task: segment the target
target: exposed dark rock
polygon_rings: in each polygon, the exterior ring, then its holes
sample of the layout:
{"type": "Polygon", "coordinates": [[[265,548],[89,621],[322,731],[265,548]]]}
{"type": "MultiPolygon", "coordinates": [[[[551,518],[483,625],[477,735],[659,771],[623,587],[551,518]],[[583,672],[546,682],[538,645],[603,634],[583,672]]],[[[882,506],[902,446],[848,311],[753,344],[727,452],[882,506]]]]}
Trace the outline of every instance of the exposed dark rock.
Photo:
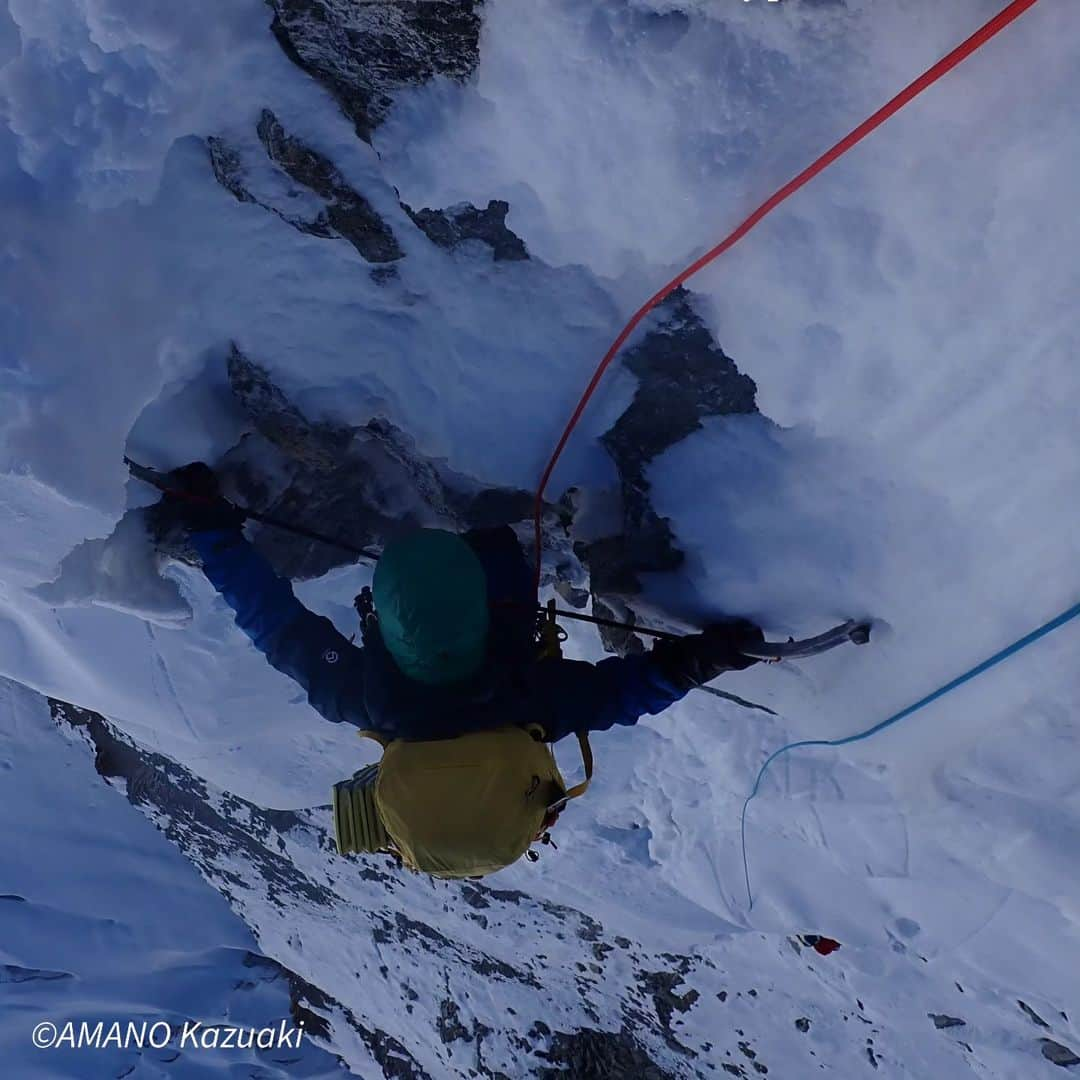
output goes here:
{"type": "Polygon", "coordinates": [[[331,161],[286,132],[274,114],[264,108],[257,127],[258,136],[270,158],[293,180],[309,189],[325,201],[326,208],[309,230],[319,235],[344,237],[370,263],[386,263],[401,258],[403,254],[391,230],[364,197],[351,188],[331,161]]]}
{"type": "Polygon", "coordinates": [[[532,971],[517,968],[502,960],[490,956],[473,954],[432,926],[409,917],[400,910],[393,913],[393,924],[396,930],[394,938],[413,950],[422,949],[443,962],[447,956],[456,957],[457,963],[470,967],[483,976],[515,983],[539,990],[541,985],[532,971]]]}
{"type": "Polygon", "coordinates": [[[1069,1048],[1053,1040],[1046,1038],[1040,1039],[1042,1055],[1054,1064],[1063,1067],[1069,1067],[1080,1065],[1080,1058],[1069,1048]]]}
{"type": "MultiPolygon", "coordinates": [[[[646,468],[655,458],[699,428],[707,416],[756,413],[756,386],[723,352],[692,307],[689,292],[680,287],[659,310],[659,322],[637,346],[627,351],[622,361],[640,382],[630,406],[600,439],[618,469],[622,498],[622,534],[578,546],[578,554],[590,571],[594,599],[598,598],[610,609],[616,607],[618,597],[632,596],[640,590],[640,573],[677,570],[684,561],[667,521],[653,510],[646,468]]],[[[606,644],[614,651],[627,652],[626,639],[605,633],[606,644]]]]}
{"type": "MultiPolygon", "coordinates": [[[[397,1080],[431,1080],[430,1075],[419,1064],[399,1040],[384,1031],[367,1027],[347,1006],[271,958],[251,954],[258,963],[278,972],[289,981],[292,1017],[296,1023],[304,1022],[305,1032],[315,1038],[327,1041],[331,1040],[334,1019],[342,1018],[359,1038],[383,1070],[383,1076],[397,1080]]],[[[339,1058],[343,1070],[348,1065],[339,1058]]]]}
{"type": "Polygon", "coordinates": [[[330,472],[337,468],[353,439],[353,433],[350,429],[308,420],[272,381],[265,369],[251,361],[233,343],[227,362],[228,378],[234,394],[259,433],[288,456],[314,471],[330,472]]]}
{"type": "Polygon", "coordinates": [[[603,926],[592,917],[582,914],[580,920],[577,932],[579,939],[586,942],[593,943],[599,942],[603,933],[603,926]]]}
{"type": "Polygon", "coordinates": [[[697,990],[691,989],[680,995],[674,990],[684,982],[682,975],[676,972],[642,972],[639,977],[641,985],[651,997],[658,1018],[663,1029],[668,1035],[670,1045],[693,1056],[694,1052],[685,1047],[674,1038],[672,1023],[675,1012],[686,1013],[696,1004],[700,996],[697,990]]]}
{"type": "MultiPolygon", "coordinates": [[[[411,439],[387,421],[377,417],[358,427],[308,419],[275,383],[267,370],[233,346],[228,357],[228,374],[233,393],[255,430],[213,465],[229,498],[250,509],[339,540],[345,547],[315,541],[272,526],[249,526],[249,537],[280,574],[295,579],[318,577],[334,567],[356,562],[352,549],[379,549],[393,536],[423,525],[461,530],[530,521],[534,495],[514,489],[489,488],[418,453],[411,439]]],[[[159,551],[192,564],[197,560],[175,515],[164,505],[147,511],[149,528],[159,551]]],[[[545,550],[557,551],[562,565],[577,567],[556,513],[550,530],[545,528],[545,550]]]]}
{"type": "Polygon", "coordinates": [[[795,1025],[798,1030],[803,1033],[808,1033],[812,1022],[807,1018],[803,1017],[795,1020],[795,1025]]]}
{"type": "Polygon", "coordinates": [[[557,1067],[541,1069],[537,1075],[542,1080],[565,1080],[568,1076],[578,1080],[622,1080],[632,1077],[636,1080],[673,1080],[674,1075],[661,1068],[641,1047],[626,1030],[611,1032],[586,1029],[571,1033],[558,1032],[554,1035],[547,1050],[540,1055],[557,1067]]]}
{"type": "Polygon", "coordinates": [[[935,1026],[938,1030],[954,1027],[965,1026],[967,1022],[962,1019],[942,1014],[927,1013],[928,1017],[932,1020],[935,1026]]]}
{"type": "MultiPolygon", "coordinates": [[[[294,209],[287,201],[285,206],[276,205],[269,197],[257,195],[252,189],[252,182],[247,165],[240,150],[219,137],[210,137],[206,140],[212,170],[218,182],[240,202],[256,205],[273,214],[300,232],[325,239],[333,239],[338,236],[330,227],[325,210],[305,214],[294,209]]],[[[298,192],[290,192],[292,197],[298,192]]]]}
{"type": "Polygon", "coordinates": [[[213,172],[219,183],[234,195],[238,201],[246,203],[258,202],[245,185],[245,170],[240,153],[221,138],[210,136],[206,141],[213,172]]]}
{"type": "Polygon", "coordinates": [[[482,0],[396,0],[395,4],[365,0],[269,0],[275,14],[271,30],[290,59],[326,87],[336,97],[345,113],[352,119],[361,138],[370,141],[374,130],[386,117],[396,91],[405,86],[420,84],[438,75],[464,81],[474,72],[478,60],[482,0]]]}
{"type": "Polygon", "coordinates": [[[748,1043],[744,1041],[740,1041],[738,1044],[739,1051],[751,1061],[755,1061],[757,1057],[757,1053],[750,1047],[748,1043]]]}
{"type": "Polygon", "coordinates": [[[468,1029],[461,1023],[459,1006],[449,995],[439,1003],[439,1013],[436,1024],[439,1036],[443,1043],[448,1045],[456,1041],[471,1041],[472,1037],[468,1029]]]}
{"type": "Polygon", "coordinates": [[[582,610],[588,605],[590,593],[586,590],[578,588],[571,583],[559,580],[555,582],[555,590],[561,599],[575,609],[582,610]]]}
{"type": "Polygon", "coordinates": [[[1036,1025],[1045,1029],[1049,1029],[1050,1025],[1033,1009],[1022,1000],[1017,1001],[1018,1006],[1036,1025]]]}
{"type": "Polygon", "coordinates": [[[477,240],[487,244],[492,249],[494,261],[514,261],[525,260],[529,257],[524,242],[506,226],[505,219],[509,210],[509,203],[499,200],[490,200],[485,211],[466,203],[443,210],[424,209],[417,211],[402,203],[403,207],[413,221],[435,244],[451,251],[466,241],[477,240]]]}
{"type": "MultiPolygon", "coordinates": [[[[637,581],[632,573],[622,573],[627,569],[623,557],[622,537],[602,540],[589,546],[586,558],[591,569],[590,586],[593,591],[592,615],[631,626],[637,622],[635,611],[616,593],[624,591],[633,593],[637,590],[637,581]]],[[[644,654],[646,648],[640,637],[631,628],[599,626],[598,631],[607,650],[623,656],[644,654]]]]}

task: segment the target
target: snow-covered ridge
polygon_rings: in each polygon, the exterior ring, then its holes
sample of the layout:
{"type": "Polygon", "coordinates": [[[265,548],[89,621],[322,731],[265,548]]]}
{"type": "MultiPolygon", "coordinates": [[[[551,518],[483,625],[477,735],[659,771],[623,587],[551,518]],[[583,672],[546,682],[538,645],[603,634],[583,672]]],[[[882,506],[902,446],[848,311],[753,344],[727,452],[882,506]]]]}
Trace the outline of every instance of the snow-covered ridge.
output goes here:
{"type": "Polygon", "coordinates": [[[850,1073],[865,1066],[918,1076],[951,1075],[966,1060],[991,1066],[1017,1053],[1041,1051],[1070,1027],[1063,1012],[996,995],[974,972],[947,964],[930,966],[908,942],[918,930],[902,926],[888,957],[869,950],[823,960],[792,937],[757,935],[695,948],[686,953],[658,952],[607,927],[604,920],[513,888],[420,880],[385,861],[334,858],[325,807],[299,812],[267,810],[209,786],[180,766],[129,742],[100,716],[53,701],[52,712],[61,729],[84,732],[101,775],[110,779],[164,832],[254,931],[261,950],[285,966],[294,1017],[303,1017],[309,1036],[340,1056],[355,1073],[419,1078],[458,1075],[574,1077],[737,1075],[743,1077],[831,1068],[850,1073]]]}

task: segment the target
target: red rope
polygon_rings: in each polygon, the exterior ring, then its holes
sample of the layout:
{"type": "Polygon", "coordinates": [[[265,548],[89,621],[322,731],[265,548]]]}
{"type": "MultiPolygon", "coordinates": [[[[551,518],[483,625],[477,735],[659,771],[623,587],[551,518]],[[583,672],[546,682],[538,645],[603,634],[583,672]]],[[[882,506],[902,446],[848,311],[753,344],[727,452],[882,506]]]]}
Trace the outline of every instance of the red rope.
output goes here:
{"type": "Polygon", "coordinates": [[[690,265],[657,292],[639,308],[610,347],[597,368],[568,422],[539,482],[534,507],[534,531],[536,546],[535,587],[539,589],[541,570],[541,528],[544,494],[552,473],[569,439],[608,367],[623,345],[647,314],[692,276],[732,247],[773,210],[898,112],[913,99],[956,67],[1035,4],[1038,0],[1014,0],[1010,4],[958,47],[937,63],[774,194],[722,241],[690,265]]]}

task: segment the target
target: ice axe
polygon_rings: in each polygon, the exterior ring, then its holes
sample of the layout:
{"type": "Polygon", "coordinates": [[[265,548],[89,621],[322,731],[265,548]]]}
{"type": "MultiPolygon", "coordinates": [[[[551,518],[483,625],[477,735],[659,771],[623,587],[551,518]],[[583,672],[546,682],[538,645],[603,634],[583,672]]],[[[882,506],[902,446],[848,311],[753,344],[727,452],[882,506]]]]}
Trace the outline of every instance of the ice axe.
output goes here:
{"type": "MultiPolygon", "coordinates": [[[[819,654],[848,642],[862,645],[869,641],[872,625],[870,621],[848,620],[817,636],[801,640],[790,639],[786,642],[763,642],[750,645],[741,650],[744,655],[761,660],[797,659],[819,654]]],[[[328,535],[233,503],[234,507],[246,518],[312,540],[334,546],[366,561],[377,563],[380,553],[354,545],[328,535]]],[[[683,634],[556,608],[556,617],[632,632],[659,639],[679,639],[683,634]]],[[[203,497],[171,487],[168,473],[140,464],[125,456],[124,460],[132,475],[170,496],[191,501],[205,501],[203,497]]],[[[545,607],[537,604],[536,611],[547,611],[545,607]]]]}

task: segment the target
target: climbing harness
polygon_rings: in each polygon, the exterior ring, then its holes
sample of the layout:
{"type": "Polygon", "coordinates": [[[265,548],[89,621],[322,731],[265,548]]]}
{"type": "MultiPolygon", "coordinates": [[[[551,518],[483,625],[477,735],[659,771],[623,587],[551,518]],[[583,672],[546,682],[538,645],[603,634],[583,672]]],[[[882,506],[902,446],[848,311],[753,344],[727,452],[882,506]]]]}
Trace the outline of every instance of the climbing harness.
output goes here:
{"type": "Polygon", "coordinates": [[[970,56],[1034,5],[1039,0],[1014,0],[964,42],[927,71],[775,193],[722,241],[696,260],[647,300],[634,314],[604,355],[576,406],[540,478],[534,502],[534,535],[536,548],[535,587],[539,593],[541,572],[543,499],[549,480],[569,440],[608,367],[633,332],[646,316],[687,280],[731,248],[771,212],[898,112],[915,98],[970,56]]]}
{"type": "Polygon", "coordinates": [[[784,754],[796,748],[826,746],[838,747],[867,739],[917,712],[989,670],[1048,634],[1080,616],[1080,602],[1073,606],[963,674],[914,703],[868,729],[853,735],[836,739],[801,740],[784,745],[769,756],[761,767],[751,791],[742,808],[741,823],[742,856],[749,908],[754,907],[748,865],[746,841],[746,815],[749,804],[757,794],[762,780],[771,763],[784,754]]]}

